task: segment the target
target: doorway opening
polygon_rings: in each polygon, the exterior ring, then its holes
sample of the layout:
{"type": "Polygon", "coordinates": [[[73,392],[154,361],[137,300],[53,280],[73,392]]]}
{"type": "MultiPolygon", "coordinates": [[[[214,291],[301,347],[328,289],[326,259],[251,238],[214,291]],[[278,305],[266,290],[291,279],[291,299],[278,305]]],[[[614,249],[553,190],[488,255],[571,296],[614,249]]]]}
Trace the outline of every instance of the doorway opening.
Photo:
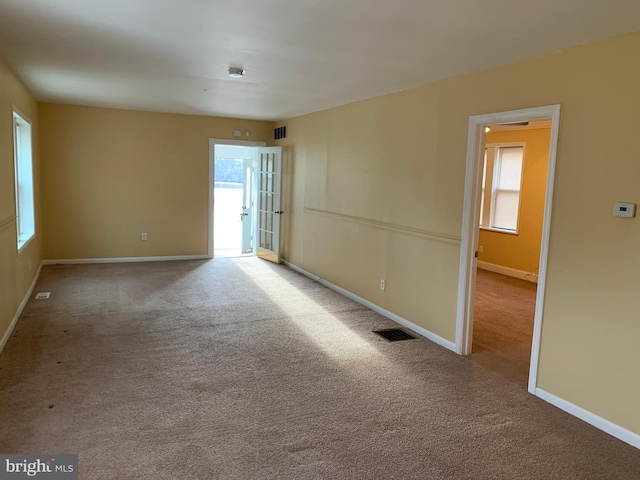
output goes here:
{"type": "Polygon", "coordinates": [[[279,236],[280,232],[280,218],[284,211],[280,210],[282,173],[282,147],[265,147],[265,142],[238,141],[209,139],[209,198],[208,257],[232,257],[252,254],[276,263],[281,263],[279,236]]]}
{"type": "Polygon", "coordinates": [[[216,145],[214,163],[214,211],[213,215],[214,257],[233,257],[253,253],[253,230],[252,226],[254,211],[254,196],[253,192],[254,162],[257,147],[251,147],[227,145],[216,145]]]}
{"type": "Polygon", "coordinates": [[[490,125],[485,128],[485,150],[481,190],[480,219],[478,237],[478,256],[474,297],[472,353],[472,360],[517,383],[527,384],[531,352],[542,229],[548,167],[551,118],[542,120],[490,125]]]}
{"type": "Polygon", "coordinates": [[[252,171],[247,169],[254,169],[259,147],[265,147],[266,142],[221,139],[209,138],[209,145],[208,246],[208,258],[236,256],[251,254],[255,216],[252,205],[247,199],[255,204],[255,179],[252,171]]]}
{"type": "Polygon", "coordinates": [[[470,117],[460,270],[456,348],[461,355],[472,355],[473,360],[515,381],[527,383],[530,392],[535,394],[542,318],[558,133],[560,106],[556,105],[470,117]]]}

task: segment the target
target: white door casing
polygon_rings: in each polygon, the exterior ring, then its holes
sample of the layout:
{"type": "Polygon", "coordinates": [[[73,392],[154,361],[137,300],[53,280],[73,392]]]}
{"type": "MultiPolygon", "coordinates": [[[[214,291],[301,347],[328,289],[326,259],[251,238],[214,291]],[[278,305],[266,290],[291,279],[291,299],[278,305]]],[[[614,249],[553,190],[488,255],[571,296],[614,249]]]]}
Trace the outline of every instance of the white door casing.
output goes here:
{"type": "Polygon", "coordinates": [[[213,258],[214,254],[214,237],[213,233],[214,223],[214,198],[215,180],[214,176],[215,168],[215,153],[216,145],[226,145],[252,147],[264,147],[266,142],[210,138],[209,141],[209,147],[208,192],[208,217],[207,254],[208,258],[213,258]]]}
{"type": "Polygon", "coordinates": [[[254,196],[252,192],[254,187],[254,159],[245,159],[243,163],[243,201],[241,214],[242,224],[242,245],[241,249],[242,253],[249,253],[253,251],[252,243],[254,214],[254,196]]]}
{"type": "Polygon", "coordinates": [[[456,352],[462,355],[470,355],[472,350],[473,312],[477,260],[476,253],[478,244],[481,186],[485,139],[485,126],[495,124],[539,120],[551,118],[552,122],[544,213],[534,323],[528,390],[532,395],[536,393],[538,366],[544,305],[550,230],[560,116],[560,105],[545,106],[483,115],[470,116],[469,121],[466,169],[459,275],[456,334],[456,352]]]}

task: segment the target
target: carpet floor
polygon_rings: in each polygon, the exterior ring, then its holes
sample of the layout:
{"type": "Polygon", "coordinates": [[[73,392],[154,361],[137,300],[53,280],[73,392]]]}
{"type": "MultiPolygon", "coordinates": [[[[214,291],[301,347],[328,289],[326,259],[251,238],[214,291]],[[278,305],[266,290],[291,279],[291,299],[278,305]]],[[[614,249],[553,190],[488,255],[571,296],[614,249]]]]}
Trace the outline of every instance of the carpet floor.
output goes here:
{"type": "Polygon", "coordinates": [[[30,300],[0,358],[0,451],[4,453],[78,453],[80,479],[508,479],[634,479],[640,478],[640,451],[533,397],[521,385],[423,339],[390,343],[372,333],[374,329],[396,327],[393,322],[289,269],[249,257],[196,261],[128,264],[44,266],[36,291],[51,291],[50,300],[30,300]]]}
{"type": "Polygon", "coordinates": [[[510,380],[526,386],[529,375],[537,285],[528,281],[515,278],[484,270],[478,268],[476,278],[472,354],[471,360],[478,363],[510,380]]]}

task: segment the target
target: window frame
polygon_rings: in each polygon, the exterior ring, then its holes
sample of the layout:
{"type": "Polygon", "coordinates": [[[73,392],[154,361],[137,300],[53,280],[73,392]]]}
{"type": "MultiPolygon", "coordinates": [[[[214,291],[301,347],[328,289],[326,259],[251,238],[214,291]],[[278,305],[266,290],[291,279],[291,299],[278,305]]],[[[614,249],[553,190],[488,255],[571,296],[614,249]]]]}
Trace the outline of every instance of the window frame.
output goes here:
{"type": "MultiPolygon", "coordinates": [[[[522,148],[522,165],[520,173],[520,183],[516,221],[516,230],[511,230],[481,225],[484,218],[484,206],[487,201],[485,194],[486,186],[481,184],[479,222],[479,229],[482,230],[511,235],[519,235],[520,229],[520,217],[523,193],[526,150],[526,142],[498,142],[494,143],[485,143],[485,160],[487,149],[494,148],[496,152],[493,159],[493,164],[491,170],[492,174],[489,199],[489,225],[493,224],[496,187],[495,189],[497,178],[496,161],[498,157],[499,148],[510,148],[517,147],[522,148]]],[[[482,174],[486,184],[485,172],[487,168],[487,161],[484,161],[482,174]]]]}
{"type": "Polygon", "coordinates": [[[24,249],[36,237],[35,204],[35,189],[33,155],[33,125],[30,119],[14,106],[12,106],[12,126],[14,166],[14,183],[16,227],[16,240],[17,254],[19,255],[24,249]],[[29,164],[27,170],[28,179],[23,178],[25,174],[24,161],[21,157],[21,152],[24,148],[24,142],[19,131],[21,125],[28,125],[28,160],[29,164]],[[29,196],[28,203],[29,212],[26,215],[21,205],[24,205],[24,193],[20,193],[27,181],[29,184],[27,190],[29,196]],[[27,221],[31,227],[28,232],[22,233],[23,227],[25,223],[25,215],[30,217],[27,221]]]}

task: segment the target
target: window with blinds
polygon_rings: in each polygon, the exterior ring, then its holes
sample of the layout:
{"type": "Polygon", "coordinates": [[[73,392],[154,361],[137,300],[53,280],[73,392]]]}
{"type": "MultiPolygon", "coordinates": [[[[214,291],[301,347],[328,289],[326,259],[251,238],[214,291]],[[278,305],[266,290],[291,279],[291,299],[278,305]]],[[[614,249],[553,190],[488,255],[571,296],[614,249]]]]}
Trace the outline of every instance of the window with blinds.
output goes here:
{"type": "Polygon", "coordinates": [[[480,227],[483,228],[512,233],[518,233],[518,223],[524,152],[524,146],[520,145],[514,146],[486,146],[482,184],[481,213],[480,227]]]}

